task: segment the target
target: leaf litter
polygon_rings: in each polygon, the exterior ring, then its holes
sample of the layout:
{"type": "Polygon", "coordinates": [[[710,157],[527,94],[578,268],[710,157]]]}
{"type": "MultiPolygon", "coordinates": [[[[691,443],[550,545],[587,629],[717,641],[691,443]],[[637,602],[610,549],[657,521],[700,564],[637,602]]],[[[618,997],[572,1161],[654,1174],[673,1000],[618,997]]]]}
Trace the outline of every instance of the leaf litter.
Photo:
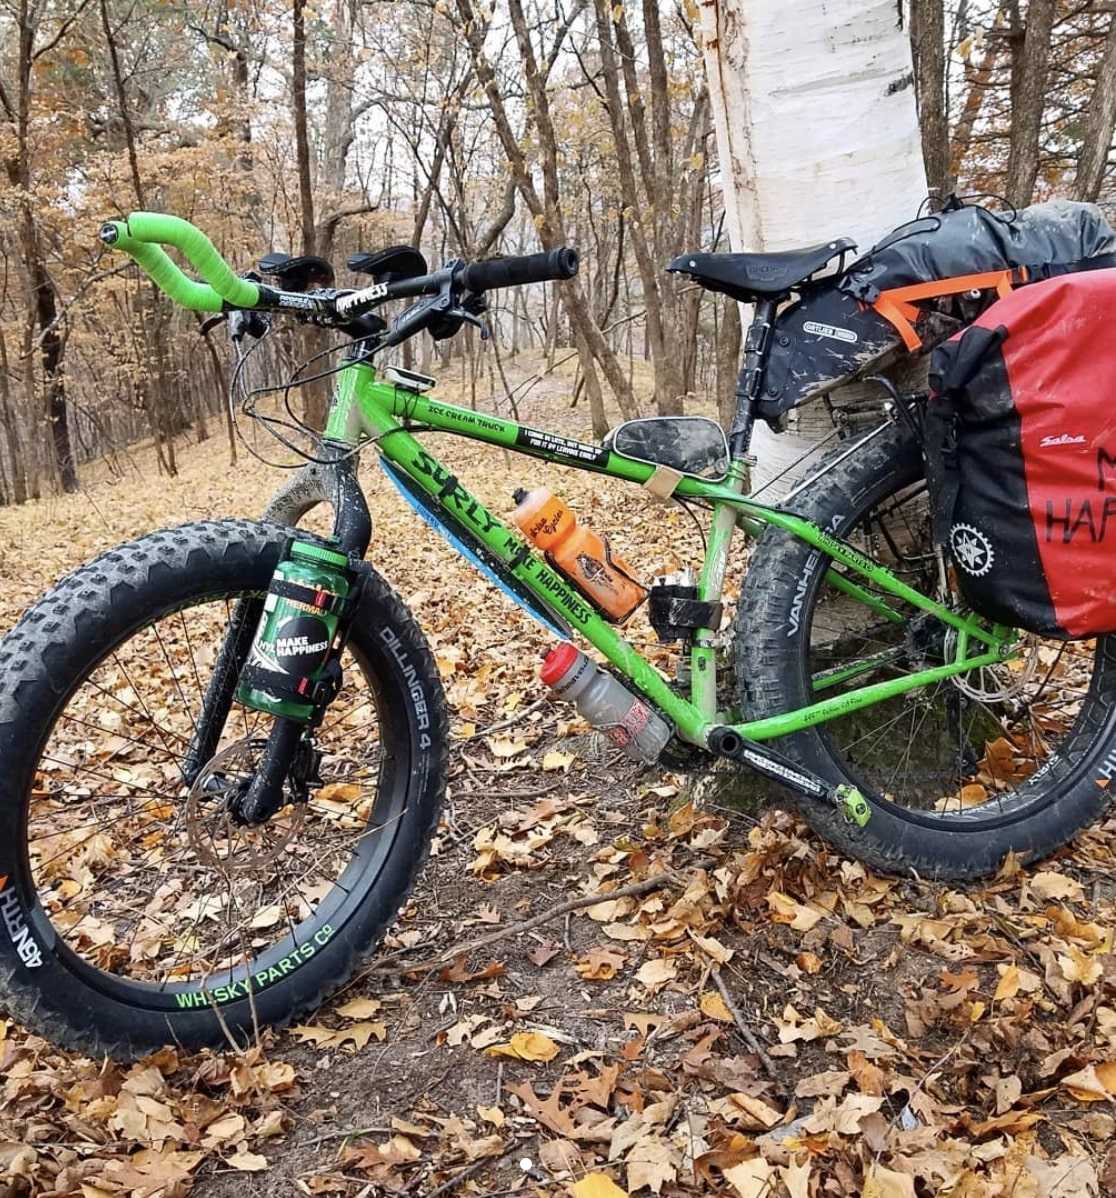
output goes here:
{"type": "MultiPolygon", "coordinates": [[[[838,856],[781,811],[747,814],[689,800],[683,777],[640,774],[599,746],[567,708],[536,701],[535,666],[547,640],[402,513],[365,464],[376,537],[371,555],[412,603],[432,642],[457,719],[451,788],[428,872],[376,960],[310,1022],[263,1038],[244,1053],[164,1050],[130,1067],[62,1052],[0,1015],[0,1197],[173,1198],[186,1194],[414,1195],[449,1185],[453,1193],[612,1198],[640,1195],[819,1198],[823,1195],[1056,1198],[1116,1191],[1116,975],[1112,819],[1033,872],[1008,862],[998,879],[966,890],[878,877],[838,856]],[[601,901],[522,933],[513,929],[571,896],[602,894],[601,901]],[[769,1077],[713,981],[714,969],[777,1073],[769,1077]],[[510,932],[473,956],[451,954],[480,930],[510,932]],[[647,893],[610,900],[607,894],[661,874],[668,880],[647,893]],[[437,970],[409,969],[438,953],[450,962],[437,970]],[[409,545],[405,561],[384,551],[392,541],[409,545]]],[[[9,624],[39,588],[103,548],[160,522],[257,511],[275,478],[248,462],[236,471],[213,470],[216,446],[184,450],[180,478],[158,480],[145,450],[135,453],[145,480],[109,489],[96,510],[79,496],[0,513],[0,561],[13,584],[0,599],[0,620],[9,624]]],[[[684,520],[609,483],[531,463],[531,483],[555,486],[649,573],[693,552],[684,520]]],[[[497,512],[524,477],[520,464],[455,445],[445,454],[497,512]]],[[[67,845],[65,880],[80,888],[112,859],[112,842],[67,845]]],[[[633,640],[665,669],[670,656],[636,617],[633,640]]],[[[539,423],[564,418],[537,388],[539,423]]],[[[1014,769],[1008,752],[990,771],[1014,769]]]]}

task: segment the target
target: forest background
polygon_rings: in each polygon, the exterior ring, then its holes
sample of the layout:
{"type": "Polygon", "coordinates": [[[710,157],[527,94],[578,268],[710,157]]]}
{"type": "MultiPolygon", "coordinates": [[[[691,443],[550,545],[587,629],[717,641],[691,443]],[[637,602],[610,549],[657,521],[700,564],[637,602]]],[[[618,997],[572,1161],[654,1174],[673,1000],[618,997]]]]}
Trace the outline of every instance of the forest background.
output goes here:
{"type": "MultiPolygon", "coordinates": [[[[160,472],[175,475],[181,446],[226,434],[230,459],[238,452],[226,410],[229,358],[220,332],[201,341],[198,317],[174,309],[133,267],[105,254],[95,234],[101,220],[139,208],[172,212],[200,224],[238,269],[250,268],[269,249],[322,254],[340,267],[352,251],[410,242],[436,263],[572,243],[583,252],[582,275],[567,286],[513,290],[493,309],[491,342],[469,334],[435,347],[424,338],[413,365],[440,373],[454,362],[472,400],[507,408],[501,356],[540,349],[551,366],[560,347],[579,355],[571,399],[597,434],[636,409],[678,412],[697,395],[730,404],[741,339],[737,306],[663,274],[665,261],[688,247],[729,249],[697,4],[587,0],[369,0],[2,0],[0,24],[0,506],[75,488],[91,461],[123,478],[122,450],[138,440],[153,440],[160,472]]],[[[1116,23],[1108,0],[922,0],[894,11],[910,38],[927,178],[934,193],[992,194],[1018,206],[1057,195],[1116,205],[1109,159],[1116,113],[1116,23]]],[[[271,340],[264,372],[297,362],[319,346],[311,337],[288,332],[271,340]]],[[[800,230],[803,243],[840,234],[841,197],[835,195],[833,226],[800,230]]],[[[320,419],[325,391],[303,396],[307,416],[320,419]]]]}
{"type": "MultiPolygon", "coordinates": [[[[681,778],[611,774],[571,731],[567,712],[536,699],[540,640],[414,522],[383,482],[369,488],[380,563],[423,621],[454,711],[451,792],[430,868],[373,969],[305,1024],[241,1051],[187,1055],[170,1048],[130,1068],[61,1051],[0,1014],[0,1198],[225,1195],[501,1194],[810,1196],[1075,1198],[1116,1192],[1116,957],[1112,953],[1116,823],[1110,819],[1036,871],[1012,864],[980,890],[881,878],[831,852],[785,816],[688,803],[681,778]],[[641,891],[534,927],[601,883],[641,891]],[[541,1057],[514,1058],[503,1041],[543,1027],[541,1057]],[[495,929],[502,938],[465,959],[458,951],[495,929]],[[643,892],[652,858],[664,889],[643,892]]],[[[409,363],[442,377],[452,398],[512,415],[513,403],[569,432],[600,435],[625,413],[728,410],[742,338],[737,305],[667,276],[661,267],[684,248],[730,249],[706,59],[709,8],[682,0],[189,0],[0,0],[0,508],[0,630],[59,576],[113,543],[171,521],[258,512],[277,477],[249,460],[228,419],[228,341],[171,305],[129,264],[99,245],[100,222],[141,207],[175,213],[197,223],[240,270],[274,249],[325,255],[348,285],[351,252],[410,242],[435,263],[574,243],[583,256],[576,282],[510,290],[492,304],[492,339],[415,340],[409,363]]],[[[896,85],[915,92],[929,187],[1023,205],[1057,196],[1095,201],[1116,217],[1111,149],[1116,108],[1116,4],[1103,0],[863,0],[910,41],[896,85]]],[[[611,498],[600,477],[565,473],[562,493],[598,527],[622,525],[620,547],[668,563],[693,533],[682,515],[611,498]]],[[[525,482],[521,459],[456,447],[489,503],[525,482]]],[[[253,362],[256,380],[276,380],[322,343],[278,327],[253,362]]],[[[835,0],[719,0],[725,19],[751,11],[840,6],[835,0]]],[[[830,219],[795,230],[803,244],[843,234],[851,202],[836,189],[830,219]]],[[[844,96],[829,60],[796,65],[804,88],[816,77],[844,96]]],[[[311,421],[320,417],[324,390],[299,396],[311,421]]]]}

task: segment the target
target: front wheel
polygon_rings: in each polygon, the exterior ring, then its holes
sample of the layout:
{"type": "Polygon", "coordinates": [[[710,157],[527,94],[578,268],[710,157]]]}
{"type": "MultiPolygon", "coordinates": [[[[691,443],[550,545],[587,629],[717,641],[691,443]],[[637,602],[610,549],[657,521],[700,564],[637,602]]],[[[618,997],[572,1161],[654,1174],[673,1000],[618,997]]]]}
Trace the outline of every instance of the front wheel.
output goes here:
{"type": "MultiPolygon", "coordinates": [[[[809,824],[843,851],[881,870],[947,879],[974,879],[997,872],[1010,852],[1027,861],[1048,854],[1101,815],[1109,802],[1109,781],[1116,772],[1116,636],[1091,642],[1063,642],[1024,638],[1021,654],[1000,667],[967,673],[866,707],[775,742],[775,747],[834,783],[853,783],[871,800],[871,819],[863,830],[847,823],[836,810],[805,802],[800,807],[809,824]]],[[[942,623],[881,592],[891,612],[871,608],[840,589],[841,566],[800,540],[771,527],[758,544],[744,587],[735,634],[737,682],[747,720],[792,711],[860,687],[940,665],[954,657],[953,637],[942,623]]],[[[817,479],[788,507],[858,547],[923,594],[934,594],[937,569],[930,536],[929,504],[920,449],[899,427],[893,425],[817,479]]]]}
{"type": "Polygon", "coordinates": [[[307,1012],[345,981],[397,914],[425,858],[446,784],[447,722],[436,666],[415,621],[389,586],[369,568],[343,660],[343,684],[314,737],[322,759],[307,788],[288,787],[283,807],[260,826],[245,827],[231,817],[222,796],[251,777],[267,742],[271,718],[233,704],[211,760],[198,773],[189,765],[189,748],[226,631],[251,639],[255,621],[232,619],[239,603],[259,607],[288,531],[248,521],[220,521],[159,532],[113,550],[68,577],[31,609],[0,644],[0,1006],[54,1042],[92,1054],[131,1058],[171,1041],[189,1047],[250,1038],[257,1027],[281,1025],[307,1012]]]}

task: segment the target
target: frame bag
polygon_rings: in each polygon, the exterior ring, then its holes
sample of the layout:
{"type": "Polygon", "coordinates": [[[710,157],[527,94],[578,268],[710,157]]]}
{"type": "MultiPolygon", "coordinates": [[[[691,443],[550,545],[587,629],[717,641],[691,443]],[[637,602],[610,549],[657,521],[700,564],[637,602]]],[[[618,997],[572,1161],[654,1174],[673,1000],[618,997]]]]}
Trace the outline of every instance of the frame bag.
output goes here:
{"type": "Polygon", "coordinates": [[[1061,276],[1023,289],[993,304],[973,325],[934,350],[926,425],[927,468],[934,509],[935,543],[948,549],[962,594],[977,612],[996,621],[1057,639],[1080,639],[1116,631],[1116,340],[1112,335],[1112,314],[1116,309],[1116,268],[1061,276]]]}

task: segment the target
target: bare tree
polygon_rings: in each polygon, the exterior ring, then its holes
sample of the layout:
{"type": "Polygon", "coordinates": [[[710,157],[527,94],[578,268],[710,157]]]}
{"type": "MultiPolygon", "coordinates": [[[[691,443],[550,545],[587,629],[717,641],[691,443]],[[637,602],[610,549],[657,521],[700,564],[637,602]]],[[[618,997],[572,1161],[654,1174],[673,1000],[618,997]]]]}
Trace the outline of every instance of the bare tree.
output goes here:
{"type": "Polygon", "coordinates": [[[33,201],[31,118],[33,75],[36,64],[67,37],[89,1],[85,0],[75,9],[54,22],[47,22],[48,0],[20,0],[16,11],[17,65],[13,96],[6,84],[0,80],[0,105],[14,137],[7,143],[15,149],[4,156],[4,166],[9,182],[17,195],[19,243],[29,291],[29,330],[38,327],[37,341],[45,391],[45,407],[61,488],[70,493],[79,487],[70,435],[64,364],[65,342],[59,324],[59,308],[33,201]]]}
{"type": "Polygon", "coordinates": [[[1056,0],[1029,0],[1025,18],[1020,13],[1019,0],[1011,0],[1011,21],[1009,37],[1012,52],[1011,69],[1011,111],[1010,142],[1005,197],[1018,208],[1032,202],[1039,168],[1039,145],[1050,53],[1051,36],[1056,10],[1056,0]]]}
{"type": "MultiPolygon", "coordinates": [[[[546,91],[546,78],[573,18],[566,17],[550,50],[545,72],[539,67],[520,0],[509,0],[509,8],[531,100],[531,109],[539,141],[544,188],[542,197],[538,193],[524,151],[513,129],[504,100],[484,48],[483,33],[470,0],[457,0],[457,9],[471,53],[475,71],[488,99],[498,136],[505,153],[516,185],[536,224],[545,249],[557,247],[566,242],[565,223],[559,199],[557,142],[546,91]]],[[[577,277],[558,285],[564,309],[590,359],[598,362],[625,418],[636,414],[636,402],[629,380],[592,316],[590,305],[577,277]]],[[[579,0],[574,9],[574,17],[583,9],[585,0],[579,0]]]]}
{"type": "Polygon", "coordinates": [[[946,103],[946,58],[944,0],[918,0],[911,7],[911,41],[923,154],[928,184],[932,197],[943,198],[952,188],[948,118],[946,103]]]}
{"type": "Polygon", "coordinates": [[[1079,200],[1096,201],[1100,193],[1116,126],[1116,15],[1111,15],[1105,41],[1104,53],[1090,98],[1074,184],[1074,194],[1079,200]]]}

